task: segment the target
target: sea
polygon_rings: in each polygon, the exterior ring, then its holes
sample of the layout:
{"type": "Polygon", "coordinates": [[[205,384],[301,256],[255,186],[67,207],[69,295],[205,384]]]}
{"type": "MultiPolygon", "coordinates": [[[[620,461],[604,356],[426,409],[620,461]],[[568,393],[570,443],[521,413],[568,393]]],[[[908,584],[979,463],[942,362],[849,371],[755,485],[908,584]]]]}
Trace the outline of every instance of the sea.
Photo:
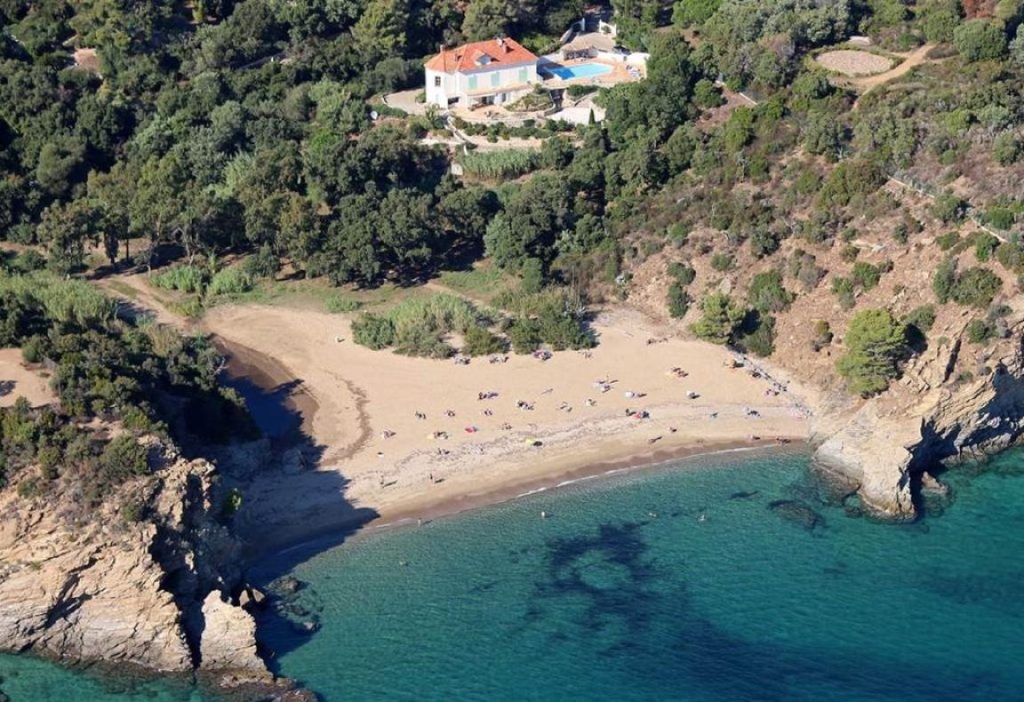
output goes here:
{"type": "MultiPolygon", "coordinates": [[[[363,532],[338,545],[314,542],[282,553],[256,567],[252,577],[276,594],[274,606],[259,624],[275,672],[296,679],[328,702],[360,702],[365,700],[701,702],[772,701],[996,701],[1024,700],[1024,452],[1010,452],[984,464],[962,466],[942,474],[952,494],[924,500],[921,519],[905,524],[877,523],[815,474],[804,451],[717,454],[580,482],[427,523],[363,532]]],[[[10,701],[205,701],[217,698],[180,681],[127,679],[94,669],[70,669],[28,656],[0,656],[0,690],[10,701]]]]}

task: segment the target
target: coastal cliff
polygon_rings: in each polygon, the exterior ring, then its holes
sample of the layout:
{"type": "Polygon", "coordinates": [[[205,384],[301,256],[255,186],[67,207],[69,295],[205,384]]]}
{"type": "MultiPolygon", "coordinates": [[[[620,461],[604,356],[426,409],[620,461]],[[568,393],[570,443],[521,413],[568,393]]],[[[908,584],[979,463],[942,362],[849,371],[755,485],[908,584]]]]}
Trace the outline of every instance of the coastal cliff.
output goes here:
{"type": "Polygon", "coordinates": [[[58,657],[66,661],[126,664],[164,673],[191,674],[195,671],[220,687],[245,688],[247,698],[273,699],[287,693],[288,684],[276,684],[256,652],[255,621],[231,596],[241,591],[240,544],[218,521],[212,495],[215,467],[207,461],[170,457],[152,474],[122,486],[94,509],[71,507],[84,501],[72,499],[27,499],[10,488],[0,493],[0,640],[4,649],[58,657]],[[127,518],[125,505],[137,505],[127,518]]]}
{"type": "Polygon", "coordinates": [[[909,519],[917,515],[917,493],[921,485],[939,487],[928,472],[942,464],[983,457],[1017,444],[1024,435],[1024,354],[1018,318],[1007,338],[972,355],[963,328],[908,363],[901,382],[884,395],[865,402],[836,427],[820,433],[827,435],[814,455],[819,466],[855,483],[858,494],[869,511],[886,518],[909,519]]]}

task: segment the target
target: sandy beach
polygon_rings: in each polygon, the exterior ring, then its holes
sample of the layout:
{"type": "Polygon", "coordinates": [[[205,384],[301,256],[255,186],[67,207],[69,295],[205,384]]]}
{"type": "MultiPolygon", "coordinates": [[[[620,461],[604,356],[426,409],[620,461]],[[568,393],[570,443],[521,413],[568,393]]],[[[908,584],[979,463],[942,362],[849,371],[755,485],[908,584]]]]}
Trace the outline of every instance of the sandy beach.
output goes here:
{"type": "Polygon", "coordinates": [[[590,352],[563,351],[546,360],[510,354],[503,363],[476,357],[468,366],[371,350],[352,343],[347,317],[310,311],[251,305],[216,307],[204,318],[204,329],[250,352],[247,363],[257,363],[262,354],[273,361],[261,373],[279,384],[302,381],[292,390],[307,431],[322,453],[318,465],[272,467],[247,487],[239,527],[251,536],[258,533],[260,547],[277,547],[344,524],[426,518],[508,498],[573,477],[700,453],[807,439],[810,423],[796,387],[776,393],[777,385],[751,368],[727,368],[733,354],[718,346],[670,337],[668,331],[637,312],[621,308],[601,314],[593,325],[601,343],[590,352]]]}

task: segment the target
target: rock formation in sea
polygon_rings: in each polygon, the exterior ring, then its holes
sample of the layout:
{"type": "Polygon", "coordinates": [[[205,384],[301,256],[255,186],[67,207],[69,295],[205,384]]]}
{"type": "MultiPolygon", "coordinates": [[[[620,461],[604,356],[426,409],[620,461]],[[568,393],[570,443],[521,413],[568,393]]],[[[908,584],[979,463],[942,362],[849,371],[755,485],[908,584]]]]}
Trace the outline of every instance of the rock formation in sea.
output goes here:
{"type": "Polygon", "coordinates": [[[818,432],[826,437],[814,454],[819,465],[853,481],[865,506],[880,516],[901,519],[915,517],[917,489],[924,473],[939,464],[979,458],[1017,444],[1024,435],[1024,349],[1021,337],[1021,320],[1010,326],[1009,337],[972,355],[976,347],[968,345],[964,323],[956,333],[933,345],[908,364],[899,383],[884,394],[865,402],[831,427],[826,418],[818,432]]]}
{"type": "Polygon", "coordinates": [[[164,673],[199,673],[215,684],[260,693],[250,699],[300,694],[271,677],[256,650],[254,619],[236,600],[242,591],[240,544],[218,520],[220,510],[213,500],[215,467],[206,460],[186,460],[171,454],[153,474],[122,485],[97,507],[87,507],[82,495],[50,495],[46,498],[27,499],[9,488],[0,492],[0,648],[11,651],[28,651],[69,661],[126,664],[164,673]],[[143,504],[141,517],[134,520],[124,518],[124,504],[143,504]]]}

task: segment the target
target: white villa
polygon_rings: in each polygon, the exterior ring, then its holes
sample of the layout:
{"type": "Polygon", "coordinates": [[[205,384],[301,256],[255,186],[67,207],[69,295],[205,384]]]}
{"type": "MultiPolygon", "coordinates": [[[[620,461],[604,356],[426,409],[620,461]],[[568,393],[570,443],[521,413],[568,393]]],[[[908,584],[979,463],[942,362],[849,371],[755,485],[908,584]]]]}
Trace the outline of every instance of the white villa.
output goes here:
{"type": "Polygon", "coordinates": [[[452,49],[444,49],[425,63],[425,82],[426,102],[443,108],[456,107],[469,108],[480,105],[499,105],[512,102],[527,94],[541,81],[537,73],[538,57],[514,40],[506,37],[462,45],[452,49]]]}

